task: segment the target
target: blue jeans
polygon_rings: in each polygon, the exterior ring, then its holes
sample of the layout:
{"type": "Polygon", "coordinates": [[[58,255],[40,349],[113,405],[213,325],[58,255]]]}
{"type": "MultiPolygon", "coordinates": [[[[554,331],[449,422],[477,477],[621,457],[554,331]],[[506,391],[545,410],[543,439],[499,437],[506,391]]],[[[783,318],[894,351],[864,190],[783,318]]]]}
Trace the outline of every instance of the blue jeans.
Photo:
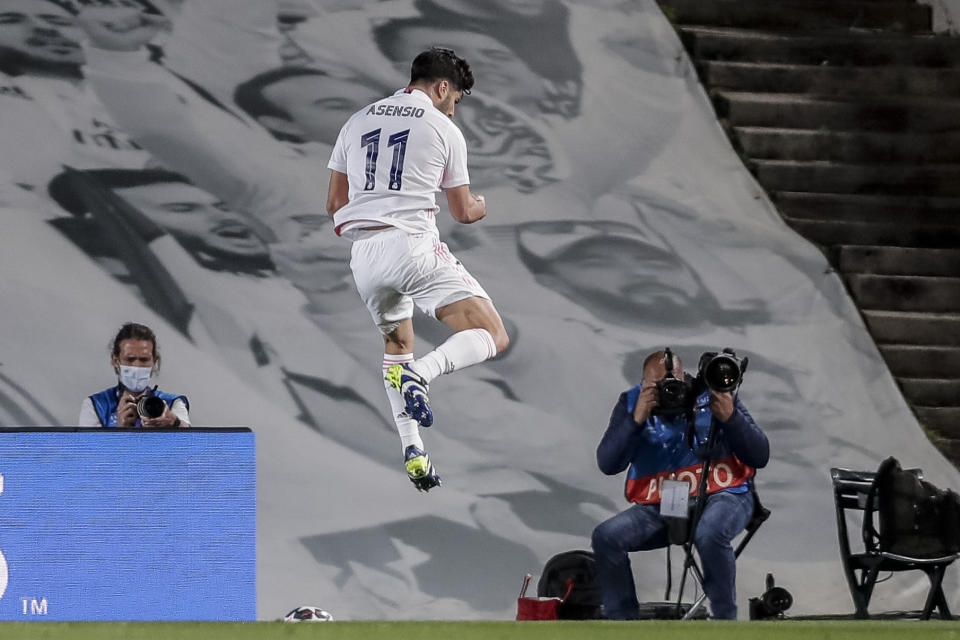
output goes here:
{"type": "MultiPolygon", "coordinates": [[[[667,525],[659,513],[659,505],[634,505],[597,526],[593,531],[592,540],[597,575],[602,591],[605,616],[609,619],[636,619],[640,612],[628,552],[664,548],[668,543],[667,525]]],[[[735,591],[735,559],[731,542],[747,525],[752,515],[753,497],[751,492],[740,493],[720,492],[709,496],[694,537],[694,543],[700,558],[704,578],[703,589],[710,601],[712,617],[716,619],[737,619],[735,591]]]]}

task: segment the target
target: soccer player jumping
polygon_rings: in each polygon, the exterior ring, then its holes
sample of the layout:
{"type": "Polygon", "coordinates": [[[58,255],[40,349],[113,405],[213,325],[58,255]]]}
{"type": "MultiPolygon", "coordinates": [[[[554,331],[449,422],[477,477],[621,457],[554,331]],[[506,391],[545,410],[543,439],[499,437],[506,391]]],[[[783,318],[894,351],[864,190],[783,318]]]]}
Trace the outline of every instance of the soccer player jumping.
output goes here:
{"type": "Polygon", "coordinates": [[[440,478],[425,451],[418,427],[430,427],[434,419],[428,396],[428,384],[437,377],[489,359],[507,347],[509,339],[501,319],[487,293],[440,240],[435,218],[438,209],[435,194],[443,188],[453,219],[466,225],[486,217],[485,198],[470,192],[465,138],[452,119],[456,105],[475,83],[468,63],[449,49],[435,47],[416,56],[412,64],[409,86],[356,112],[341,129],[328,165],[331,170],[327,207],[338,235],[352,241],[351,268],[358,291],[386,341],[383,362],[385,386],[401,441],[407,474],[418,490],[425,491],[440,485],[440,478]],[[449,325],[456,332],[432,352],[414,360],[413,305],[449,325]]]}

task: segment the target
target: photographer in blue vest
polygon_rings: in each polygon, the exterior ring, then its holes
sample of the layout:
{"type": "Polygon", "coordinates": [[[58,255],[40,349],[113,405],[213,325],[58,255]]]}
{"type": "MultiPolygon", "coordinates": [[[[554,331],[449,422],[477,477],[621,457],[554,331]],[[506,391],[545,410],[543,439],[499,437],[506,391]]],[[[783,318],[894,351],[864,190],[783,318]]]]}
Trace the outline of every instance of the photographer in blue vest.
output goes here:
{"type": "Polygon", "coordinates": [[[155,334],[148,326],[135,323],[128,323],[123,325],[113,340],[110,360],[118,381],[117,385],[85,398],[82,404],[78,424],[85,427],[164,428],[190,427],[189,404],[186,396],[160,391],[156,386],[150,387],[151,378],[160,367],[160,357],[155,334]]]}
{"type": "Polygon", "coordinates": [[[695,379],[685,374],[680,359],[667,349],[650,354],[643,363],[643,382],[621,394],[596,452],[600,471],[611,476],[628,469],[625,493],[632,506],[595,527],[591,538],[606,619],[636,619],[640,612],[628,552],[662,548],[677,541],[670,531],[679,521],[694,528],[692,540],[702,562],[703,586],[714,619],[737,619],[735,592],[735,555],[730,542],[746,527],[754,511],[753,482],[755,470],[768,464],[769,442],[735,394],[746,364],[730,352],[703,354],[700,376],[695,379]],[[688,523],[691,511],[700,517],[688,523]]]}

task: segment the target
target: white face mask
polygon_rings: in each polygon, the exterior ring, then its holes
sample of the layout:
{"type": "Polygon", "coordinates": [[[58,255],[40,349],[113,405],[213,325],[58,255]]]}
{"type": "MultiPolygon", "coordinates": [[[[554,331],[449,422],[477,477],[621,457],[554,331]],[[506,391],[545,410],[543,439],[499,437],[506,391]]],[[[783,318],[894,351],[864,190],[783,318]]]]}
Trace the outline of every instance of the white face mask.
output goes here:
{"type": "Polygon", "coordinates": [[[119,381],[124,387],[133,392],[140,392],[147,388],[152,372],[152,367],[139,367],[120,365],[118,376],[119,381]]]}

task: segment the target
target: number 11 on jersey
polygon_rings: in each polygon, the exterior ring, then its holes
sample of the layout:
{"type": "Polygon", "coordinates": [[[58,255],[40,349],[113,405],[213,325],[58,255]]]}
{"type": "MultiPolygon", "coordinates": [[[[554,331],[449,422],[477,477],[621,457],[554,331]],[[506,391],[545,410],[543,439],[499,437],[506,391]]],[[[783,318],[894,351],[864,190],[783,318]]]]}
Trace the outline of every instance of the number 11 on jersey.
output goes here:
{"type": "MultiPolygon", "coordinates": [[[[404,157],[410,130],[406,129],[389,136],[387,146],[393,148],[393,154],[389,177],[388,189],[396,191],[401,190],[404,157]]],[[[366,148],[365,178],[364,191],[369,191],[374,189],[376,185],[376,172],[379,155],[379,145],[381,132],[379,128],[361,135],[360,145],[366,148]]]]}

